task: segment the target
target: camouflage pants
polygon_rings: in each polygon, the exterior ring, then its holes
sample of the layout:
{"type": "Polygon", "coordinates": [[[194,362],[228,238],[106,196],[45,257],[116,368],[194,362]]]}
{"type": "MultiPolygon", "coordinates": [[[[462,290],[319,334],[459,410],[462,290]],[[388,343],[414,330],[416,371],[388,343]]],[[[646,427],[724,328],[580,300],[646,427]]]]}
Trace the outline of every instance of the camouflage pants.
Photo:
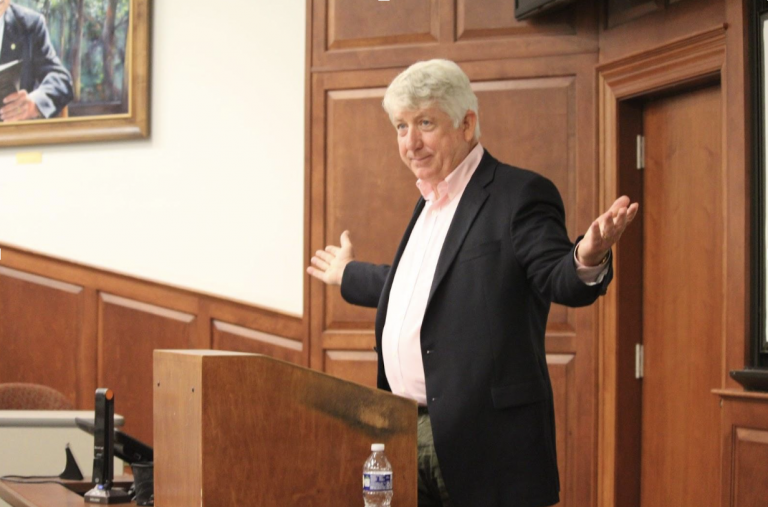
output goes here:
{"type": "Polygon", "coordinates": [[[435,451],[430,417],[425,408],[420,407],[418,421],[418,507],[451,507],[451,503],[444,483],[435,451]]]}

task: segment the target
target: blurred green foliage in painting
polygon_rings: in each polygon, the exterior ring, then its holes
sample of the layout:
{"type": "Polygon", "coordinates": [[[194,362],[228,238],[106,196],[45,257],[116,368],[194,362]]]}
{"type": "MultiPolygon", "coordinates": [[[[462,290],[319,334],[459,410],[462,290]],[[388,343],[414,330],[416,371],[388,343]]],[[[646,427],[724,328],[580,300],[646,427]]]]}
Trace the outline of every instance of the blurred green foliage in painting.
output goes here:
{"type": "Polygon", "coordinates": [[[128,77],[125,72],[130,0],[11,0],[17,4],[30,8],[42,14],[45,18],[54,48],[65,67],[72,73],[75,97],[69,106],[69,116],[117,113],[127,111],[128,77]]]}

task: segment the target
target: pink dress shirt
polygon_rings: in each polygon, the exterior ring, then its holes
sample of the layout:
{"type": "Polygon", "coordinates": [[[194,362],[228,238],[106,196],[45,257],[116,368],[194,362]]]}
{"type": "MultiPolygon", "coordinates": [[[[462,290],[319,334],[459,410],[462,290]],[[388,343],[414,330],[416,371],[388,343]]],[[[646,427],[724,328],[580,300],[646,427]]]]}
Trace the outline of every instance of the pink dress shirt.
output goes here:
{"type": "MultiPolygon", "coordinates": [[[[437,263],[447,233],[464,190],[481,161],[484,150],[479,142],[467,156],[437,187],[438,200],[433,187],[420,179],[416,183],[426,203],[413,229],[396,271],[391,290],[382,341],[382,352],[386,375],[392,393],[415,400],[421,405],[427,405],[424,368],[422,361],[420,331],[437,263]]],[[[585,267],[575,260],[579,277],[587,284],[599,283],[607,270],[608,266],[585,267]]]]}

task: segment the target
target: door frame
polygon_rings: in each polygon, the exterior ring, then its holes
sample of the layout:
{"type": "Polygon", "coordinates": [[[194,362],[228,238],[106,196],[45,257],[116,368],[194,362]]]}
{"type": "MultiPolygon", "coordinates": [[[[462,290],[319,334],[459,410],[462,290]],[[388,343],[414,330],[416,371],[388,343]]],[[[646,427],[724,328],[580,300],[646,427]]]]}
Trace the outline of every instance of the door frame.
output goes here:
{"type": "MultiPolygon", "coordinates": [[[[639,99],[669,90],[685,89],[707,81],[717,80],[721,82],[723,98],[723,162],[724,180],[738,187],[743,178],[730,178],[728,147],[735,133],[728,131],[730,109],[727,104],[732,95],[728,89],[730,82],[725,68],[726,56],[727,25],[722,25],[660,47],[598,66],[598,136],[599,145],[598,198],[600,210],[607,209],[627,184],[620,181],[621,113],[632,99],[639,99]]],[[[597,505],[604,507],[626,507],[617,502],[617,479],[623,471],[617,466],[618,360],[618,336],[621,331],[621,322],[626,322],[628,313],[635,317],[643,310],[637,307],[628,275],[622,286],[622,271],[628,272],[638,255],[631,250],[638,242],[625,237],[616,247],[614,253],[615,278],[611,288],[599,304],[597,356],[598,362],[598,434],[597,505]]],[[[737,227],[746,218],[745,199],[732,199],[732,187],[725,190],[725,237],[729,239],[740,233],[742,244],[724,245],[726,271],[744,284],[744,245],[747,235],[737,227]],[[731,262],[740,253],[742,258],[731,262]]],[[[733,302],[726,297],[723,312],[740,311],[744,316],[745,295],[740,293],[733,302]]],[[[726,342],[734,343],[723,336],[723,384],[726,370],[726,342]]],[[[726,280],[725,288],[731,289],[734,285],[726,280]]],[[[737,345],[743,342],[743,337],[734,339],[737,345]]],[[[738,103],[732,109],[738,110],[738,103]]]]}

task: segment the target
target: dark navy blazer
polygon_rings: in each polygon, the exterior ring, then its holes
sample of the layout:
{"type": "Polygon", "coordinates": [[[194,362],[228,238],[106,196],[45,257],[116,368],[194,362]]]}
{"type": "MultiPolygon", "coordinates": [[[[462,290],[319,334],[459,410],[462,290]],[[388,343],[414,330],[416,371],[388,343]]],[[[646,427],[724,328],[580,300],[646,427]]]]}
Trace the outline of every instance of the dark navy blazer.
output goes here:
{"type": "Polygon", "coordinates": [[[51,43],[43,16],[35,11],[12,3],[4,15],[5,28],[0,53],[0,64],[22,59],[21,88],[30,92],[39,88],[43,93],[36,101],[39,110],[53,109],[52,117],[57,114],[73,99],[73,85],[71,76],[58,57],[51,43]]]}
{"type": "MultiPolygon", "coordinates": [[[[556,454],[553,398],[543,341],[551,302],[572,306],[590,305],[604,292],[613,275],[611,267],[601,283],[590,287],[578,278],[574,263],[574,245],[567,236],[563,203],[554,184],[538,174],[499,163],[486,151],[462,196],[440,254],[421,328],[421,343],[428,404],[436,450],[448,492],[456,507],[542,507],[559,502],[559,482],[556,454]]],[[[378,361],[378,387],[389,390],[381,352],[381,341],[394,274],[415,223],[425,203],[420,198],[391,267],[358,262],[348,264],[343,275],[341,294],[350,303],[378,308],[375,327],[378,361]]]]}

